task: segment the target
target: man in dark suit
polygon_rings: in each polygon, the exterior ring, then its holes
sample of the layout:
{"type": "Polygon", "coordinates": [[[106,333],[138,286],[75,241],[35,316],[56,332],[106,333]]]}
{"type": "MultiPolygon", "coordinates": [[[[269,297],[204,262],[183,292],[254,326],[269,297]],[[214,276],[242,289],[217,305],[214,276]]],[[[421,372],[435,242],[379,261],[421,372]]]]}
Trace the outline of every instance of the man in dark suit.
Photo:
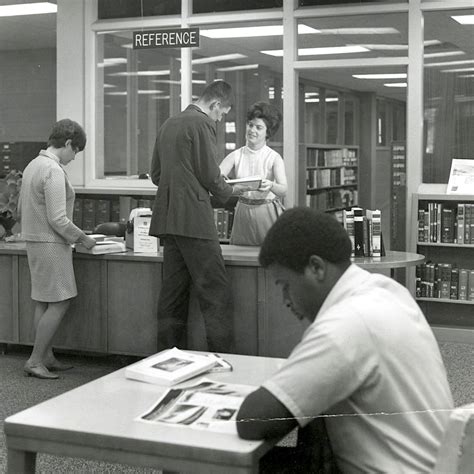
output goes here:
{"type": "Polygon", "coordinates": [[[210,199],[210,193],[222,201],[227,200],[237,190],[225,182],[216,160],[216,123],[231,109],[232,87],[224,81],[220,80],[209,83],[199,100],[177,115],[168,119],[159,130],[153,153],[151,169],[151,179],[158,189],[153,209],[150,234],[161,238],[164,246],[163,281],[158,303],[158,350],[181,345],[186,333],[190,285],[194,286],[205,323],[209,350],[229,352],[233,346],[233,325],[230,298],[230,288],[216,229],[210,199]]]}

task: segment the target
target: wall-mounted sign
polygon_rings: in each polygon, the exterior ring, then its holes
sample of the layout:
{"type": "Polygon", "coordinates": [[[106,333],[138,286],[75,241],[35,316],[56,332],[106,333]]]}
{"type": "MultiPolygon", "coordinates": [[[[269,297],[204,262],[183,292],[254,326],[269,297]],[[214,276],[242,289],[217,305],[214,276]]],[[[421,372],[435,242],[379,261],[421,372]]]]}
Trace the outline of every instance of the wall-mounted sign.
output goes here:
{"type": "Polygon", "coordinates": [[[178,48],[199,46],[199,28],[178,28],[174,29],[159,30],[147,31],[137,31],[133,32],[133,49],[167,48],[178,48]]]}

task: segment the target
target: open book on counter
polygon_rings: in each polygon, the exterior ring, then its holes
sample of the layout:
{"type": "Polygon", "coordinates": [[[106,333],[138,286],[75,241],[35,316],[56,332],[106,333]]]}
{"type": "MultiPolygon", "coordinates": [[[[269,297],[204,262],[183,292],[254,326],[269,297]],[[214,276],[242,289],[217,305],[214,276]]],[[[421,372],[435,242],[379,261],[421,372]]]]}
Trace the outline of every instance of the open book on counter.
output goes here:
{"type": "Polygon", "coordinates": [[[232,370],[232,366],[217,354],[196,354],[178,349],[179,348],[173,348],[153,355],[129,366],[125,370],[125,375],[127,378],[160,385],[173,385],[179,383],[206,372],[228,371],[232,370]]]}
{"type": "Polygon", "coordinates": [[[204,379],[194,385],[169,390],[146,412],[136,419],[148,423],[165,423],[169,425],[216,431],[231,434],[237,434],[236,415],[243,401],[248,394],[254,391],[257,387],[253,386],[215,382],[204,379]]]}

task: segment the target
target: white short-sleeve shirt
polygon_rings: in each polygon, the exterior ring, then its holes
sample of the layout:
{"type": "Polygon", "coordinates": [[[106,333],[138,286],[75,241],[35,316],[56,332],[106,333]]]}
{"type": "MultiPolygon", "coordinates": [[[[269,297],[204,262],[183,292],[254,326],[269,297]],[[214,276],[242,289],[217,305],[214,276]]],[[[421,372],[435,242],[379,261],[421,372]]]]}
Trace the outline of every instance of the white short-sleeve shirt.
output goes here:
{"type": "Polygon", "coordinates": [[[342,472],[428,472],[433,467],[438,449],[453,403],[443,363],[435,338],[420,309],[407,290],[392,279],[379,274],[372,274],[352,264],[329,293],[316,318],[281,369],[262,386],[285,405],[303,427],[321,413],[326,415],[326,424],[332,447],[342,472]]]}

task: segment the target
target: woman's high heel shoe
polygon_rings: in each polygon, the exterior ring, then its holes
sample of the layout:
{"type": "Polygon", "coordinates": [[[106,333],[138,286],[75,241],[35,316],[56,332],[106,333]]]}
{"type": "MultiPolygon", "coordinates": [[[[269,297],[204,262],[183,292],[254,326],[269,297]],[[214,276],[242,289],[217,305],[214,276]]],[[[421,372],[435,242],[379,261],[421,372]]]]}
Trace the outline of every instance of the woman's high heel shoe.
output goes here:
{"type": "Polygon", "coordinates": [[[71,365],[65,364],[57,360],[52,361],[54,362],[46,363],[44,364],[46,368],[50,371],[66,371],[71,369],[74,367],[71,365]]]}
{"type": "Polygon", "coordinates": [[[24,371],[26,376],[31,376],[36,377],[42,379],[58,379],[59,376],[50,372],[45,366],[41,364],[35,365],[31,365],[26,363],[24,367],[24,371]]]}

